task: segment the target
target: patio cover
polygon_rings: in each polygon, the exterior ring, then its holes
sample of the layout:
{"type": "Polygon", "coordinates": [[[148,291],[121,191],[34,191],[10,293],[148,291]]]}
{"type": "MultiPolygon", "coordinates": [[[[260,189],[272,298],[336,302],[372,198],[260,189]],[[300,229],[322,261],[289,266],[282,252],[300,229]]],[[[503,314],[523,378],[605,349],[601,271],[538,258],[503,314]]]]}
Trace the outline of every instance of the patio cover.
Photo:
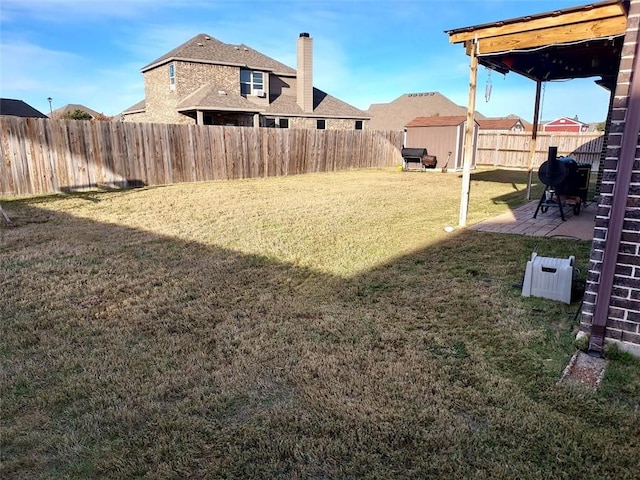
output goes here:
{"type": "MultiPolygon", "coordinates": [[[[536,95],[530,152],[527,197],[529,199],[539,118],[541,82],[579,78],[599,77],[595,82],[613,92],[619,68],[622,48],[627,22],[628,0],[609,0],[601,2],[538,14],[446,31],[451,43],[463,43],[470,58],[470,81],[468,115],[469,121],[474,115],[478,64],[504,74],[512,72],[522,75],[536,82],[536,95]]],[[[465,149],[459,225],[466,226],[470,178],[470,160],[472,156],[471,132],[467,132],[465,149]]]]}

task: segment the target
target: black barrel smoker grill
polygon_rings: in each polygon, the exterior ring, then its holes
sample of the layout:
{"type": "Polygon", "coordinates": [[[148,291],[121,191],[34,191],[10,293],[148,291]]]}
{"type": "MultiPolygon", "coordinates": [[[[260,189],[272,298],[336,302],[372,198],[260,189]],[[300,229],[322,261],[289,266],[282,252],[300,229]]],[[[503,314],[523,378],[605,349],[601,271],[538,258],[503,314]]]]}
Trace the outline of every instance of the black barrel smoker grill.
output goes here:
{"type": "Polygon", "coordinates": [[[437,157],[433,155],[429,155],[426,148],[402,148],[401,153],[403,160],[403,170],[409,170],[411,165],[412,164],[416,164],[418,169],[424,170],[429,169],[434,169],[437,164],[437,157]]]}
{"type": "Polygon", "coordinates": [[[565,220],[563,207],[567,205],[572,205],[574,215],[579,215],[581,206],[586,204],[591,170],[591,164],[579,164],[573,159],[569,157],[557,157],[557,147],[549,147],[548,160],[541,165],[538,172],[539,179],[545,185],[545,189],[541,197],[533,217],[535,219],[539,211],[545,213],[551,206],[558,207],[563,221],[565,220]]]}

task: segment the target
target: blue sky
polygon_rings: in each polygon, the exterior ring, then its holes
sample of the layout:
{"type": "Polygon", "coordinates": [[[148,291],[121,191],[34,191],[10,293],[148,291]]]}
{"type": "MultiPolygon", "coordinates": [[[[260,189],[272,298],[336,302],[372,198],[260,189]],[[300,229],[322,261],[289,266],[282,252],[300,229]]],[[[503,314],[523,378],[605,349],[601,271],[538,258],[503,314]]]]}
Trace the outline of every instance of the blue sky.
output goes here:
{"type": "MultiPolygon", "coordinates": [[[[447,30],[590,3],[583,0],[299,0],[295,1],[259,0],[0,0],[0,97],[24,100],[44,113],[49,113],[48,97],[52,98],[53,110],[70,103],[82,104],[108,115],[116,114],[144,98],[144,83],[140,68],[199,33],[206,33],[226,43],[243,43],[294,68],[296,64],[296,40],[300,32],[309,32],[314,39],[314,86],[363,110],[373,103],[388,102],[405,93],[438,91],[460,105],[468,102],[469,64],[462,45],[448,44],[447,30]]],[[[605,120],[609,94],[590,79],[545,83],[541,119],[576,115],[585,123],[605,120]]],[[[518,75],[490,73],[481,66],[478,77],[477,110],[487,116],[517,115],[532,121],[535,83],[518,75]],[[492,84],[490,101],[484,100],[487,81],[492,84]]]]}

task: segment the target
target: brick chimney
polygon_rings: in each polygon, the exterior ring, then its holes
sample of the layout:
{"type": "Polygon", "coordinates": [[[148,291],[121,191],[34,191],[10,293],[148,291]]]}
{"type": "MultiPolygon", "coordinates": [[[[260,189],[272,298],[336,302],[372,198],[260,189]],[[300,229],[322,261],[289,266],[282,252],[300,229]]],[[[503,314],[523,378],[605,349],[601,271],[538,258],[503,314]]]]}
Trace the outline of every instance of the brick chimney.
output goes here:
{"type": "Polygon", "coordinates": [[[305,113],[309,113],[313,111],[313,82],[312,53],[313,41],[308,33],[300,33],[297,45],[297,103],[305,113]]]}

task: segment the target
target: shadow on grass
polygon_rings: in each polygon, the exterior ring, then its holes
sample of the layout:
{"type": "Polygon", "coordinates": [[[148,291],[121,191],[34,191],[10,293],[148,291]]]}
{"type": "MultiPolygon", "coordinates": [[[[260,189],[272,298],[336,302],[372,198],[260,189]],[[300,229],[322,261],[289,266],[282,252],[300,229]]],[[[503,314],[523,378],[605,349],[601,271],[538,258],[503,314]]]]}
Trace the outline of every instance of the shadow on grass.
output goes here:
{"type": "MultiPolygon", "coordinates": [[[[512,192],[494,197],[492,200],[494,204],[505,204],[512,208],[518,207],[526,202],[526,196],[528,172],[524,170],[513,170],[494,169],[490,170],[482,170],[471,173],[471,181],[512,184],[512,192]]],[[[544,185],[539,180],[535,171],[532,180],[531,197],[532,200],[540,198],[544,189],[544,185]]]]}
{"type": "MultiPolygon", "coordinates": [[[[462,478],[474,476],[544,478],[584,475],[632,478],[638,449],[638,409],[627,403],[607,404],[612,398],[557,388],[555,383],[572,352],[573,306],[521,297],[510,285],[521,278],[526,260],[538,239],[466,232],[348,280],[256,255],[249,255],[115,225],[98,223],[38,208],[36,201],[12,203],[13,226],[4,230],[0,256],[2,277],[2,424],[2,477],[201,478],[462,478]]],[[[562,257],[578,248],[587,259],[589,244],[548,240],[549,253],[562,257]]]]}

